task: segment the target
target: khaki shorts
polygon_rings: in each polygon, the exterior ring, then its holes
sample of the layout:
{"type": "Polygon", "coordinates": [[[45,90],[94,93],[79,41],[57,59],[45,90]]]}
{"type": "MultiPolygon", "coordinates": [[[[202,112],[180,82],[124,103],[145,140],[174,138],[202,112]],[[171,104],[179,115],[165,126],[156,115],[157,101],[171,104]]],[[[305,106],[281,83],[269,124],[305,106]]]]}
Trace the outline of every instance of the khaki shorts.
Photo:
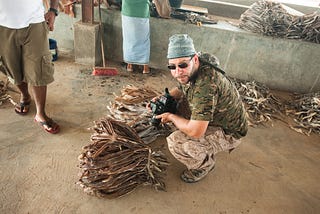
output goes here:
{"type": "Polygon", "coordinates": [[[54,71],[54,67],[52,61],[52,56],[49,49],[48,31],[49,32],[46,22],[41,22],[43,23],[31,24],[27,28],[17,29],[11,29],[0,26],[0,39],[1,43],[0,48],[0,71],[6,75],[13,84],[19,85],[23,82],[26,82],[34,86],[44,86],[54,81],[53,75],[54,71]]]}

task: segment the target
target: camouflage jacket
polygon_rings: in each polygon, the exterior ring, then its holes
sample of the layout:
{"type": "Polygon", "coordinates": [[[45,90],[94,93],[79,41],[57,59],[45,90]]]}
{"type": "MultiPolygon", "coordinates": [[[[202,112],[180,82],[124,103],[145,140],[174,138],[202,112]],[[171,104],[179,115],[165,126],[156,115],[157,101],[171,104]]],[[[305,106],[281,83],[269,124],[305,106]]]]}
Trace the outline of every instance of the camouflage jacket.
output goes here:
{"type": "Polygon", "coordinates": [[[196,120],[210,121],[209,126],[218,126],[223,128],[226,134],[231,135],[238,139],[246,135],[248,127],[245,109],[241,100],[241,98],[236,88],[230,80],[225,76],[223,71],[218,71],[216,67],[219,65],[218,59],[214,55],[200,53],[199,55],[200,65],[196,79],[185,85],[180,85],[180,89],[182,90],[188,101],[191,113],[191,119],[196,120]]]}

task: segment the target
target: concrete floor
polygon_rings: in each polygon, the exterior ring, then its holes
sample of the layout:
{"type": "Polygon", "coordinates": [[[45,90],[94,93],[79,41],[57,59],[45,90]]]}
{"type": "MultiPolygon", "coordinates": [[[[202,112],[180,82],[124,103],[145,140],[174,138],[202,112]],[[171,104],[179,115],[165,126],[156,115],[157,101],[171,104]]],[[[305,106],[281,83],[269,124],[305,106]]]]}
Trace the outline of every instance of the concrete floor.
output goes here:
{"type": "MultiPolygon", "coordinates": [[[[239,148],[230,154],[221,152],[217,156],[217,165],[215,171],[207,176],[203,181],[195,184],[185,184],[179,178],[180,173],[184,169],[183,165],[174,160],[166,149],[170,164],[166,178],[167,192],[157,192],[148,186],[141,186],[133,192],[121,198],[112,200],[98,198],[85,194],[81,188],[74,183],[78,180],[77,158],[83,146],[89,143],[91,132],[87,128],[91,127],[93,121],[107,115],[107,105],[113,98],[112,93],[119,93],[120,89],[126,84],[147,85],[162,90],[166,86],[173,87],[174,83],[168,73],[157,71],[148,76],[137,73],[128,75],[125,71],[121,71],[119,76],[111,77],[98,77],[90,76],[92,68],[75,64],[70,56],[62,55],[56,63],[55,80],[48,88],[47,112],[61,125],[61,133],[57,135],[51,135],[41,130],[40,126],[33,121],[35,109],[33,105],[29,114],[25,116],[16,115],[11,104],[0,105],[0,212],[5,214],[18,213],[135,213],[143,214],[156,213],[176,214],[189,213],[217,213],[221,214],[242,213],[288,213],[292,214],[311,213],[320,213],[320,169],[319,165],[320,155],[320,136],[314,135],[308,137],[295,132],[280,122],[275,122],[273,127],[251,128],[239,148]]],[[[155,143],[160,144],[165,143],[164,139],[160,139],[155,143]]],[[[13,97],[18,100],[18,94],[10,92],[13,97]]],[[[2,74],[0,78],[5,79],[2,74]]]]}

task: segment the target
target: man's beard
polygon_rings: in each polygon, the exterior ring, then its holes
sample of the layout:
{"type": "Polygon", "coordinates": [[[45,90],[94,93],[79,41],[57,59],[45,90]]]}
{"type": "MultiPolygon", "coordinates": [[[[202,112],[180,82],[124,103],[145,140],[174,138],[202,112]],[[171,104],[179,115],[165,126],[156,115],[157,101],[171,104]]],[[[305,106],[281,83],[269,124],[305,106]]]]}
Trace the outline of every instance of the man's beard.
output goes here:
{"type": "Polygon", "coordinates": [[[189,82],[194,83],[198,76],[198,71],[196,70],[197,71],[192,71],[190,75],[189,77],[189,75],[185,75],[176,77],[176,79],[182,84],[188,84],[189,82]],[[183,78],[187,78],[187,80],[182,82],[180,81],[182,80],[179,81],[179,77],[180,79],[183,78]]]}
{"type": "Polygon", "coordinates": [[[196,80],[198,76],[198,70],[194,70],[194,72],[193,70],[189,77],[188,82],[189,84],[189,82],[194,83],[196,80]]]}

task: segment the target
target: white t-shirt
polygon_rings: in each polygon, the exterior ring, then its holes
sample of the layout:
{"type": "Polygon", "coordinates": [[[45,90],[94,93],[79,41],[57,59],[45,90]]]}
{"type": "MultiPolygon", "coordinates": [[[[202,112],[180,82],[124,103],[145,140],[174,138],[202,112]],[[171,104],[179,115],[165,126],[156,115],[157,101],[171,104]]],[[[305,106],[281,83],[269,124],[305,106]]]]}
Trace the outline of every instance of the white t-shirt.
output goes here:
{"type": "Polygon", "coordinates": [[[43,2],[42,0],[0,0],[0,25],[8,28],[15,29],[19,29],[24,28],[28,26],[32,23],[39,23],[44,21],[44,15],[45,11],[44,7],[43,2]]]}

